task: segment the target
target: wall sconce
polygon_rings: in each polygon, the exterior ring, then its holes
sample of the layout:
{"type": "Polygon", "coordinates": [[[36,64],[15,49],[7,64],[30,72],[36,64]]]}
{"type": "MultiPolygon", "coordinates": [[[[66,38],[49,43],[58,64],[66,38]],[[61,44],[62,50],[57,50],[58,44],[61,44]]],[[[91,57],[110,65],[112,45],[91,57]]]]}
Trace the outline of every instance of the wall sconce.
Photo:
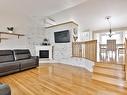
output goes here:
{"type": "Polygon", "coordinates": [[[78,32],[77,34],[78,31],[75,27],[73,30],[73,36],[74,42],[76,42],[78,38],[78,32]]]}

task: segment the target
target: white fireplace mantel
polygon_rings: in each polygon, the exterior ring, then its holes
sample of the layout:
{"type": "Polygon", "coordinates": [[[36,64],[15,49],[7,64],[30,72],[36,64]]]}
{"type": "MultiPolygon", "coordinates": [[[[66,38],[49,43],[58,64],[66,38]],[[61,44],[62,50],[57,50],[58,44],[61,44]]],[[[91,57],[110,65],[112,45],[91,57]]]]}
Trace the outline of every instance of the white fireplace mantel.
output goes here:
{"type": "Polygon", "coordinates": [[[52,47],[54,46],[43,46],[37,45],[35,46],[36,52],[36,56],[39,56],[39,51],[42,50],[49,50],[49,59],[52,59],[52,47]]]}

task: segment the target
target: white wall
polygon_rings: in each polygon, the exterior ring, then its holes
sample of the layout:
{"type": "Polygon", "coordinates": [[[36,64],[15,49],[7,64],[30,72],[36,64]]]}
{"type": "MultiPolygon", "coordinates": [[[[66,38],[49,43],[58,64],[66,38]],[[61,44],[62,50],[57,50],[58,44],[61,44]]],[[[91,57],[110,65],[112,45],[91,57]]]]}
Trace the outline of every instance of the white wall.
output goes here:
{"type": "Polygon", "coordinates": [[[18,40],[18,37],[17,36],[3,35],[1,36],[4,37],[10,38],[7,40],[2,40],[0,44],[0,49],[20,49],[29,48],[31,51],[32,55],[35,55],[35,44],[40,44],[43,40],[43,31],[44,31],[42,26],[40,24],[39,20],[33,21],[35,20],[33,20],[34,18],[22,16],[16,15],[14,15],[10,13],[6,14],[1,14],[0,19],[0,30],[1,32],[5,32],[9,31],[7,29],[7,27],[14,27],[14,32],[17,33],[25,34],[25,36],[21,36],[18,40]],[[38,23],[36,22],[38,21],[38,23]]]}
{"type": "Polygon", "coordinates": [[[76,28],[78,28],[77,25],[76,25],[72,23],[68,23],[68,24],[61,25],[59,26],[53,27],[46,29],[45,36],[45,38],[49,39],[49,40],[52,46],[53,45],[54,46],[53,53],[53,58],[56,59],[70,58],[72,55],[72,44],[73,38],[72,37],[73,33],[73,29],[76,28]],[[63,30],[69,30],[70,32],[70,42],[68,43],[55,43],[54,38],[54,32],[62,31],[63,30]]]}
{"type": "Polygon", "coordinates": [[[4,32],[5,31],[6,33],[7,29],[5,28],[13,26],[14,28],[14,32],[17,33],[21,33],[26,35],[22,37],[21,36],[18,40],[17,36],[7,36],[3,35],[3,37],[6,37],[10,39],[6,40],[2,40],[0,44],[0,49],[16,49],[29,48],[31,52],[32,55],[34,55],[36,54],[35,49],[35,45],[40,45],[45,37],[49,39],[51,43],[54,47],[54,58],[59,58],[57,59],[63,58],[67,58],[71,56],[71,51],[72,53],[71,47],[71,43],[73,39],[72,36],[72,32],[74,28],[78,28],[76,27],[78,26],[73,23],[70,23],[65,25],[61,25],[56,27],[50,28],[45,30],[43,26],[44,23],[43,20],[37,17],[26,17],[22,15],[14,15],[10,13],[6,13],[8,14],[2,14],[0,17],[0,31],[4,32]],[[69,43],[54,43],[54,32],[58,31],[62,31],[60,30],[70,30],[71,40],[71,42],[69,43]]]}
{"type": "MultiPolygon", "coordinates": [[[[14,32],[18,33],[22,33],[25,34],[26,30],[25,24],[26,26],[26,20],[23,18],[18,17],[18,16],[6,14],[4,15],[3,13],[0,17],[0,32],[7,32],[7,27],[14,27],[14,32]]],[[[2,40],[0,44],[0,49],[6,49],[21,48],[27,48],[27,41],[26,36],[22,37],[21,36],[19,40],[17,36],[2,35],[2,37],[6,37],[10,39],[6,40],[2,40]]]]}

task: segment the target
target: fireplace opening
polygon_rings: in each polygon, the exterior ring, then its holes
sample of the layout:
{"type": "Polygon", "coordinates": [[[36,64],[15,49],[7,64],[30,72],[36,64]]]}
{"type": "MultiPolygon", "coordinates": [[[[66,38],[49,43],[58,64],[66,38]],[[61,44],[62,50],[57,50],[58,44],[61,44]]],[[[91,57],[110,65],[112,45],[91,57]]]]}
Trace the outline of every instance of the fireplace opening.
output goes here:
{"type": "Polygon", "coordinates": [[[42,58],[49,58],[49,50],[39,50],[39,57],[42,58]]]}

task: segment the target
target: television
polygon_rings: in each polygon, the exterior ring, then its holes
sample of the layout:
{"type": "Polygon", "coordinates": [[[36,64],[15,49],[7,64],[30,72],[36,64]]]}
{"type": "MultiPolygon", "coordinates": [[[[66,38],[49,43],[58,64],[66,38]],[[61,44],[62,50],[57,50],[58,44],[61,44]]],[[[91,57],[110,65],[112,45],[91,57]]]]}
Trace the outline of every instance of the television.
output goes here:
{"type": "Polygon", "coordinates": [[[62,31],[54,32],[55,43],[66,43],[70,42],[70,35],[69,30],[64,30],[62,31]]]}

